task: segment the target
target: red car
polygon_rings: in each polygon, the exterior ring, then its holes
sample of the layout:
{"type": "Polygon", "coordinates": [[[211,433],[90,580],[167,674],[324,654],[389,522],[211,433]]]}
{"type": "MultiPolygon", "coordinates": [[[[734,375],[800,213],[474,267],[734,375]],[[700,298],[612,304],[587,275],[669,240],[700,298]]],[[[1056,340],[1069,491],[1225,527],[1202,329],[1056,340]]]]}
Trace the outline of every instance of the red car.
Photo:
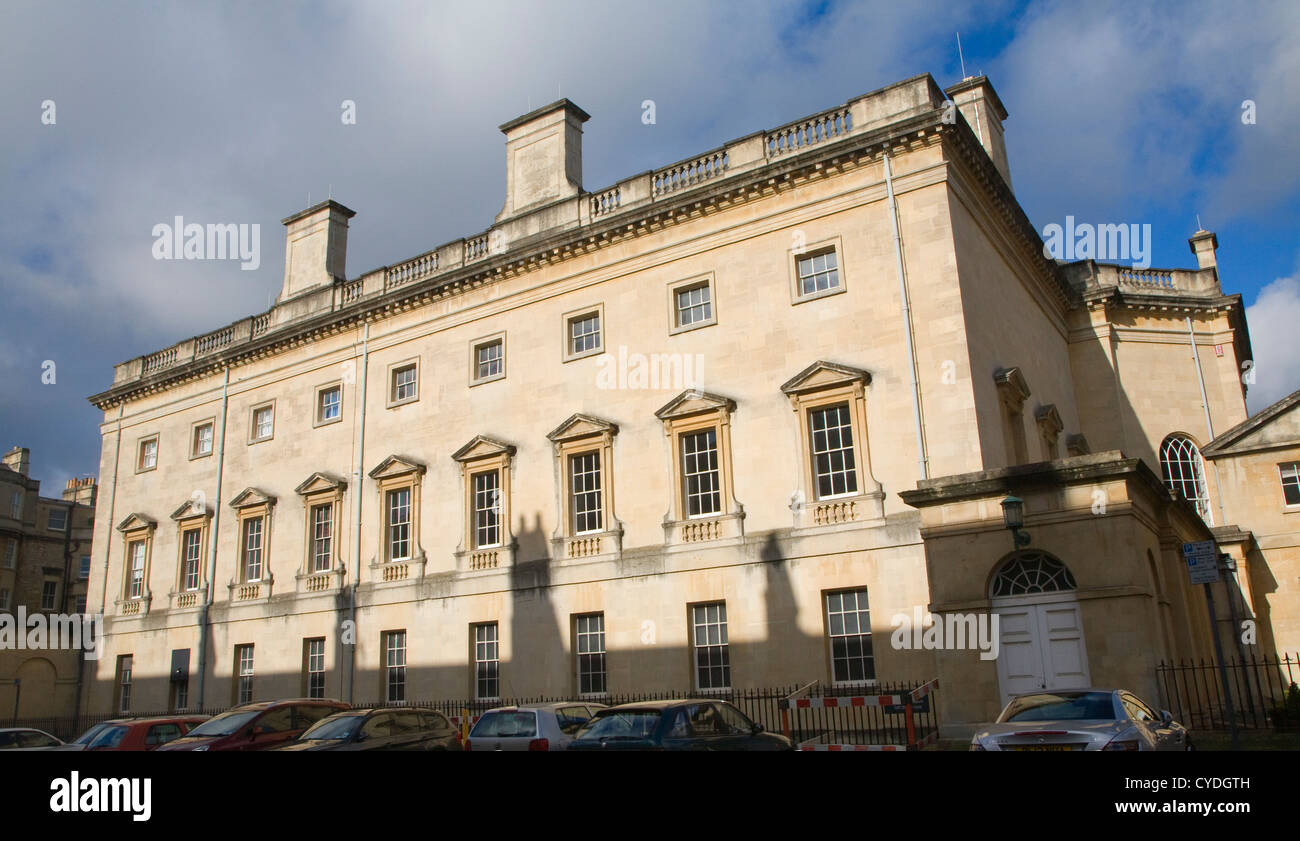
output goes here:
{"type": "Polygon", "coordinates": [[[327,716],[349,709],[349,705],[337,700],[315,699],[294,699],[290,700],[257,702],[236,707],[209,719],[184,736],[159,749],[165,751],[240,751],[269,749],[293,740],[309,727],[327,716]]]}
{"type": "Polygon", "coordinates": [[[180,737],[207,720],[207,716],[193,715],[170,716],[131,719],[110,723],[84,749],[91,751],[149,751],[180,737]]]}

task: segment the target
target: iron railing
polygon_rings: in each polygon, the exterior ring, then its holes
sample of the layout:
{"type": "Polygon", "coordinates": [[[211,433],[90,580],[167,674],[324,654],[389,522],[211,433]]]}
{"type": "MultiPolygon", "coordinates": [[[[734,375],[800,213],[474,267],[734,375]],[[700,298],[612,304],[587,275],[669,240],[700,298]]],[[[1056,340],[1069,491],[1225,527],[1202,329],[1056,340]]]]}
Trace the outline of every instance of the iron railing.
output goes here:
{"type": "Polygon", "coordinates": [[[1193,730],[1228,730],[1231,724],[1227,712],[1227,692],[1230,692],[1238,727],[1289,730],[1300,729],[1300,655],[1287,654],[1241,660],[1234,658],[1223,666],[1228,681],[1225,688],[1217,663],[1201,661],[1196,663],[1160,664],[1156,671],[1164,705],[1180,723],[1193,730]]]}

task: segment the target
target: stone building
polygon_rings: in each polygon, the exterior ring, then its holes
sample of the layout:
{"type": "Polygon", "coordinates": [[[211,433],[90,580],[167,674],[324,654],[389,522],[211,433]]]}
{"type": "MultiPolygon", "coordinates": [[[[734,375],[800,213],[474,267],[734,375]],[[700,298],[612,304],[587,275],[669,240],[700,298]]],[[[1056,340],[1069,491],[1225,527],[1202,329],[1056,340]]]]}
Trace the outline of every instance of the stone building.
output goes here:
{"type": "MultiPolygon", "coordinates": [[[[1231,602],[1228,621],[1237,626],[1244,619],[1255,619],[1260,651],[1300,654],[1300,500],[1300,391],[1295,392],[1217,436],[1202,451],[1223,491],[1220,496],[1224,525],[1214,529],[1217,542],[1235,563],[1231,584],[1238,591],[1231,602]]],[[[1255,650],[1248,645],[1240,652],[1248,656],[1255,650]]]]}
{"type": "Polygon", "coordinates": [[[1004,107],[984,76],[942,90],[925,74],[591,193],[581,185],[583,111],[565,99],[506,123],[507,199],[488,230],[357,276],[344,270],[350,209],[330,200],[288,217],[284,287],[271,310],[117,366],[111,387],[90,399],[104,414],[101,471],[109,514],[98,522],[90,602],[106,614],[107,644],[89,703],[93,712],[227,705],[249,699],[322,694],[356,701],[713,690],[820,682],[850,691],[881,681],[940,679],[942,720],[956,727],[993,716],[1007,693],[1028,687],[1121,684],[1155,699],[1158,660],[1207,655],[1211,640],[1203,594],[1185,583],[1180,544],[1210,538],[1220,486],[1210,472],[1189,503],[1165,484],[1161,456],[1170,439],[1203,446],[1206,413],[1223,430],[1247,420],[1240,366],[1251,354],[1240,296],[1222,291],[1210,232],[1191,237],[1198,269],[1146,270],[1051,260],[1013,193],[1003,137],[1004,107]],[[999,613],[1004,656],[988,661],[976,650],[919,650],[891,645],[894,617],[928,609],[943,617],[999,613]],[[1009,494],[1022,498],[1030,543],[1017,553],[1000,505],[1009,494]]]}
{"type": "MultiPolygon", "coordinates": [[[[15,622],[19,616],[85,613],[91,561],[97,485],[93,477],[68,480],[60,499],[40,496],[40,482],[30,477],[30,450],[16,446],[4,455],[0,467],[0,612],[15,622]]],[[[0,720],[73,717],[77,712],[82,690],[82,650],[68,649],[29,650],[0,643],[0,720]]]]}

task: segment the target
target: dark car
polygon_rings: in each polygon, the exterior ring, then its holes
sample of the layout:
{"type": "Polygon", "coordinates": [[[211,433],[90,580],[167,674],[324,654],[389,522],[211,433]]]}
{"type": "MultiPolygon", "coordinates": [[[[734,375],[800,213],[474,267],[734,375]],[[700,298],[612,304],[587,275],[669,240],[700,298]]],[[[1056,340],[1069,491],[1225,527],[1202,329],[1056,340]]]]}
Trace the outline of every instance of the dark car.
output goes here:
{"type": "Polygon", "coordinates": [[[84,745],[84,751],[150,751],[185,735],[199,725],[208,720],[208,716],[196,715],[177,715],[113,721],[98,731],[96,735],[84,745]]]}
{"type": "Polygon", "coordinates": [[[567,750],[702,750],[725,751],[793,751],[795,746],[786,736],[765,731],[762,725],[755,724],[733,705],[724,701],[704,699],[686,699],[625,704],[601,710],[577,733],[567,750]]]}
{"type": "Polygon", "coordinates": [[[462,750],[458,731],[445,715],[434,710],[421,708],[360,709],[337,713],[319,721],[294,741],[276,748],[282,751],[308,751],[327,750],[350,751],[458,751],[462,750]]]}
{"type": "Polygon", "coordinates": [[[206,721],[184,736],[158,748],[159,751],[210,751],[264,750],[277,747],[295,739],[304,731],[325,717],[348,709],[348,705],[340,701],[323,699],[294,699],[251,703],[231,709],[206,721]]]}

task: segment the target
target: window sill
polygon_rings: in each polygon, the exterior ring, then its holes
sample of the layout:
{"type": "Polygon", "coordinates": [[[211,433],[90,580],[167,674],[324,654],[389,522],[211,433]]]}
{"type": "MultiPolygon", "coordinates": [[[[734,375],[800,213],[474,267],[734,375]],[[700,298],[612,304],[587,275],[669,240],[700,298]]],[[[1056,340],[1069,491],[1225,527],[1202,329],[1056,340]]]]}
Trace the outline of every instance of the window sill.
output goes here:
{"type": "Polygon", "coordinates": [[[587,561],[615,559],[621,555],[623,531],[620,524],[619,529],[588,532],[554,538],[551,541],[553,549],[552,556],[567,561],[587,561]]]}
{"type": "Polygon", "coordinates": [[[504,372],[488,377],[472,379],[469,384],[471,388],[505,379],[506,375],[504,372]]]}
{"type": "Polygon", "coordinates": [[[296,590],[301,595],[311,595],[323,593],[331,594],[341,589],[345,581],[346,569],[340,565],[329,570],[305,573],[301,572],[295,575],[296,590]]]}
{"type": "Polygon", "coordinates": [[[195,610],[203,606],[207,588],[201,587],[196,589],[189,590],[173,591],[169,593],[169,609],[174,611],[181,610],[195,610]]]}
{"type": "Polygon", "coordinates": [[[462,573],[494,572],[513,566],[517,544],[513,539],[510,543],[491,547],[484,547],[467,550],[462,550],[455,553],[457,570],[462,573]]]}
{"type": "Polygon", "coordinates": [[[151,594],[146,594],[139,598],[117,599],[114,603],[116,610],[116,617],[120,619],[135,619],[140,618],[148,614],[152,599],[151,594]]]}
{"type": "Polygon", "coordinates": [[[872,492],[824,498],[809,502],[796,501],[791,506],[794,516],[794,528],[799,529],[829,529],[836,526],[852,525],[884,519],[883,503],[884,491],[877,490],[872,492]]]}
{"type": "Polygon", "coordinates": [[[313,428],[318,428],[341,423],[343,419],[341,415],[338,417],[325,420],[316,420],[313,424],[313,428]]]}
{"type": "Polygon", "coordinates": [[[595,348],[576,353],[567,353],[563,356],[562,363],[567,363],[594,356],[598,356],[606,353],[603,344],[595,348]]]}
{"type": "Polygon", "coordinates": [[[427,562],[426,554],[422,551],[410,558],[370,563],[371,579],[369,583],[373,586],[392,585],[399,585],[419,580],[423,578],[427,562]]]}
{"type": "Polygon", "coordinates": [[[744,534],[743,523],[745,515],[743,507],[737,504],[737,511],[731,513],[694,517],[679,521],[665,520],[663,524],[666,548],[671,549],[689,548],[699,544],[712,543],[722,545],[738,542],[743,539],[744,534]]]}
{"type": "Polygon", "coordinates": [[[669,333],[670,336],[689,332],[717,325],[717,318],[715,316],[702,321],[696,322],[685,325],[681,325],[670,328],[669,333]]]}
{"type": "Polygon", "coordinates": [[[263,602],[269,601],[273,592],[273,578],[270,574],[256,581],[249,581],[241,582],[233,581],[228,584],[229,600],[232,603],[263,602]]]}
{"type": "Polygon", "coordinates": [[[417,394],[416,396],[399,400],[389,400],[386,404],[385,409],[392,409],[419,402],[419,397],[417,394]]]}
{"type": "Polygon", "coordinates": [[[796,305],[844,293],[848,290],[842,283],[838,286],[834,287],[828,289],[795,296],[792,301],[792,305],[796,305]]]}

